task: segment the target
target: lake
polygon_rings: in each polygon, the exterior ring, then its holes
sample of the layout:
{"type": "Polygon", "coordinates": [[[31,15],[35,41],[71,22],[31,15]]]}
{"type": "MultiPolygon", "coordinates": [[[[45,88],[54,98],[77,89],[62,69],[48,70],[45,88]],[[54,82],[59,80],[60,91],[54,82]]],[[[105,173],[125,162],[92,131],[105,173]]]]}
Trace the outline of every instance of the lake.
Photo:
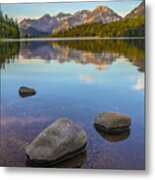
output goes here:
{"type": "Polygon", "coordinates": [[[25,155],[25,148],[39,133],[56,119],[62,117],[67,117],[71,119],[87,131],[88,141],[86,151],[73,158],[54,167],[79,168],[112,169],[145,169],[145,153],[144,142],[145,131],[144,102],[144,75],[145,68],[144,49],[144,39],[124,40],[107,40],[83,39],[79,40],[73,39],[74,40],[36,41],[33,40],[25,41],[0,42],[1,76],[1,160],[0,165],[7,166],[30,166],[25,155]],[[101,112],[112,111],[128,114],[132,119],[132,123],[130,131],[117,135],[106,134],[95,129],[93,125],[96,116],[101,112]],[[27,86],[36,89],[37,95],[25,98],[20,97],[18,91],[21,86],[27,86]]]}

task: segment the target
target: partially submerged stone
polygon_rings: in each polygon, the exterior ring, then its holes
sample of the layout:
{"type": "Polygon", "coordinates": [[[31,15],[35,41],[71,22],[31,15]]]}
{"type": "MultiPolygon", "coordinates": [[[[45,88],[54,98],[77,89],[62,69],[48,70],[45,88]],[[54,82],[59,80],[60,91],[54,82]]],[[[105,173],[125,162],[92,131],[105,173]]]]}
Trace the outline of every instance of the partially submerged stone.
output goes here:
{"type": "Polygon", "coordinates": [[[47,164],[45,163],[47,162],[51,164],[55,164],[62,161],[72,157],[80,153],[85,147],[87,143],[87,139],[85,131],[80,127],[77,125],[72,121],[66,118],[60,118],[62,119],[58,119],[48,127],[41,132],[32,142],[27,148],[26,150],[26,154],[31,161],[36,162],[47,164]]]}
{"type": "Polygon", "coordinates": [[[104,113],[100,113],[96,118],[94,123],[95,127],[99,128],[106,132],[119,132],[123,131],[128,130],[130,125],[131,125],[131,118],[127,115],[116,112],[102,112],[104,113]]]}
{"type": "Polygon", "coordinates": [[[84,150],[82,152],[77,154],[77,155],[60,162],[54,164],[48,161],[35,161],[28,159],[27,158],[26,165],[28,167],[46,167],[50,168],[48,167],[55,168],[78,168],[82,167],[82,166],[85,162],[87,158],[87,152],[88,151],[84,150]]]}
{"type": "Polygon", "coordinates": [[[19,94],[21,97],[25,97],[35,95],[36,93],[36,91],[34,89],[23,86],[19,88],[19,94]]]}
{"type": "Polygon", "coordinates": [[[130,129],[124,130],[126,131],[121,131],[116,133],[112,133],[106,132],[100,129],[101,128],[96,128],[96,131],[99,133],[102,138],[110,142],[114,142],[113,143],[115,142],[122,141],[126,139],[130,136],[130,129]]]}

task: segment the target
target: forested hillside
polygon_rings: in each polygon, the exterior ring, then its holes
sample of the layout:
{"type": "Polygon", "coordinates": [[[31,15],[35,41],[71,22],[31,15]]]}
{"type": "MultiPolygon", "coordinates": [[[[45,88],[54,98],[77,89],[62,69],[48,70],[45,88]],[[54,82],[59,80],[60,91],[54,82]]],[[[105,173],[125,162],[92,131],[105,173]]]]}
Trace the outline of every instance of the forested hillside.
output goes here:
{"type": "Polygon", "coordinates": [[[12,19],[14,18],[10,18],[6,15],[3,15],[3,14],[0,10],[0,38],[19,38],[20,35],[17,21],[15,20],[12,19]]]}
{"type": "Polygon", "coordinates": [[[123,19],[115,22],[111,22],[106,24],[100,23],[89,23],[74,27],[66,31],[60,31],[51,36],[54,37],[78,37],[78,36],[82,37],[86,36],[107,37],[144,37],[145,35],[145,23],[144,16],[138,16],[140,17],[135,17],[131,19],[123,19]]]}

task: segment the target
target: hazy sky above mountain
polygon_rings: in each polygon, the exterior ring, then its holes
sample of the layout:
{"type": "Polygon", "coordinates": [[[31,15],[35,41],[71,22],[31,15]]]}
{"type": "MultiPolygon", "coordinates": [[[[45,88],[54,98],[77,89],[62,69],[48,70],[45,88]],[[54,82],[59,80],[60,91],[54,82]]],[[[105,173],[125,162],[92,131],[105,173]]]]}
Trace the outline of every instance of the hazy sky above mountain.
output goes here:
{"type": "Polygon", "coordinates": [[[122,1],[109,1],[89,2],[76,2],[70,3],[72,2],[60,3],[26,3],[6,4],[2,4],[1,8],[2,8],[3,13],[9,15],[7,16],[12,17],[18,19],[18,21],[20,21],[25,18],[33,18],[35,19],[40,17],[44,15],[45,14],[49,14],[52,16],[57,14],[61,12],[67,13],[71,13],[72,14],[78,11],[85,9],[92,10],[96,8],[98,6],[103,5],[107,6],[113,10],[117,13],[122,16],[124,16],[128,13],[133,9],[139,5],[142,1],[138,0],[126,0],[122,1]]]}

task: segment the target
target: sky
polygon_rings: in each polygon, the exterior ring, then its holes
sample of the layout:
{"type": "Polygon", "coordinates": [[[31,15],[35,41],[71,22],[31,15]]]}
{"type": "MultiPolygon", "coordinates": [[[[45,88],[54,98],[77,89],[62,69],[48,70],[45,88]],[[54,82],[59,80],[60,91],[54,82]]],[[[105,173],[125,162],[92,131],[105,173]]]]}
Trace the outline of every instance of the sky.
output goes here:
{"type": "Polygon", "coordinates": [[[92,10],[96,8],[96,7],[100,5],[104,5],[107,6],[113,10],[118,14],[124,17],[127,14],[133,9],[139,5],[142,1],[140,0],[126,0],[122,1],[110,1],[82,2],[72,2],[74,3],[68,2],[64,2],[38,3],[11,3],[3,4],[2,3],[1,8],[4,14],[6,14],[10,17],[17,19],[19,23],[22,19],[27,18],[35,19],[39,18],[45,14],[49,14],[52,16],[57,14],[61,12],[67,13],[71,13],[72,14],[78,11],[85,9],[92,10]]]}

